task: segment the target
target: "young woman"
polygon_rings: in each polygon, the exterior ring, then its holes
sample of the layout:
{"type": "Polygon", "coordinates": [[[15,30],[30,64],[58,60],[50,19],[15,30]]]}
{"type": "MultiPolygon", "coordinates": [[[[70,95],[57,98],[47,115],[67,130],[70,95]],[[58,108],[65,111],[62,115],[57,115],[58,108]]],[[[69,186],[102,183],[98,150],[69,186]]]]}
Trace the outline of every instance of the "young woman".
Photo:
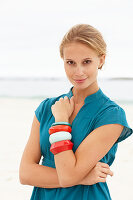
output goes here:
{"type": "Polygon", "coordinates": [[[72,27],[65,35],[60,45],[60,55],[64,62],[64,66],[67,77],[72,84],[72,86],[67,94],[63,94],[57,97],[49,98],[44,99],[36,109],[30,136],[24,151],[20,165],[20,170],[19,174],[21,183],[34,186],[31,198],[31,200],[76,200],[110,200],[111,198],[109,190],[106,181],[107,175],[113,176],[113,172],[109,169],[114,160],[118,145],[118,143],[122,141],[131,135],[133,131],[129,126],[126,119],[125,111],[117,104],[104,94],[98,84],[97,80],[98,70],[100,70],[105,62],[106,52],[106,44],[100,32],[95,28],[87,24],[79,24],[72,27]],[[39,163],[42,155],[43,159],[41,165],[39,163]]]}

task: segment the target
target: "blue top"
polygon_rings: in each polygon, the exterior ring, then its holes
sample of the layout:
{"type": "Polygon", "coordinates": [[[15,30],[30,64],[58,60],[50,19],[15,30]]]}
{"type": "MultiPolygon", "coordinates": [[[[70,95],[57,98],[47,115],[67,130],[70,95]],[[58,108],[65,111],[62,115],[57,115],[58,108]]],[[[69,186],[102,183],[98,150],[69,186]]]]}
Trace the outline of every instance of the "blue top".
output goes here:
{"type": "MultiPolygon", "coordinates": [[[[87,135],[95,129],[103,125],[108,124],[120,124],[124,126],[124,128],[119,138],[118,139],[109,151],[100,161],[106,163],[110,166],[113,162],[115,158],[116,150],[117,152],[118,143],[124,140],[132,134],[133,130],[129,126],[126,119],[125,111],[118,105],[108,97],[102,92],[100,87],[99,90],[95,93],[86,97],[85,99],[85,103],[76,116],[72,123],[72,137],[71,141],[73,142],[73,152],[75,152],[78,147],[83,140],[87,137],[87,135]]],[[[71,187],[61,188],[46,188],[34,187],[33,190],[32,195],[30,200],[52,200],[50,199],[59,200],[76,200],[74,199],[83,200],[111,200],[111,198],[107,183],[108,182],[100,182],[93,185],[76,185],[71,187]]],[[[41,153],[43,157],[42,161],[42,165],[50,167],[55,168],[54,155],[50,151],[49,133],[48,131],[51,126],[55,121],[54,117],[51,110],[51,106],[61,97],[68,96],[70,99],[73,95],[72,90],[73,86],[67,94],[60,95],[59,97],[47,98],[42,101],[35,111],[36,116],[40,124],[40,143],[41,153]]]]}

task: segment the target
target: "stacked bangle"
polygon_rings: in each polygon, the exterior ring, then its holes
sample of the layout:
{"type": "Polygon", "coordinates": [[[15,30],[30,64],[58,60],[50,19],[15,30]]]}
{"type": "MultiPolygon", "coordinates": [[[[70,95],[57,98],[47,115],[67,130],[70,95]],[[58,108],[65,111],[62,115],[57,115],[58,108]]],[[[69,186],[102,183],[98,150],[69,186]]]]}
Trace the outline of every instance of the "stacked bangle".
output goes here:
{"type": "Polygon", "coordinates": [[[71,124],[67,122],[56,122],[52,124],[52,126],[59,125],[69,125],[71,128],[71,124]]]}
{"type": "Polygon", "coordinates": [[[73,143],[69,140],[62,140],[64,141],[60,141],[52,144],[50,150],[54,155],[60,152],[68,150],[71,150],[73,146],[73,143]]]}
{"type": "Polygon", "coordinates": [[[55,143],[56,142],[64,140],[71,140],[72,137],[70,133],[65,131],[59,131],[61,132],[57,132],[50,135],[49,140],[51,144],[55,143]]]}
{"type": "Polygon", "coordinates": [[[50,127],[49,132],[50,135],[56,132],[61,131],[66,131],[70,133],[71,133],[72,129],[70,126],[66,125],[57,125],[50,127]]]}
{"type": "Polygon", "coordinates": [[[73,144],[70,140],[72,139],[72,135],[70,134],[72,130],[71,125],[70,123],[66,122],[56,122],[52,124],[52,125],[49,129],[49,135],[50,133],[49,140],[50,144],[51,142],[51,146],[50,150],[54,155],[58,153],[63,151],[70,150],[73,148],[73,144]]]}

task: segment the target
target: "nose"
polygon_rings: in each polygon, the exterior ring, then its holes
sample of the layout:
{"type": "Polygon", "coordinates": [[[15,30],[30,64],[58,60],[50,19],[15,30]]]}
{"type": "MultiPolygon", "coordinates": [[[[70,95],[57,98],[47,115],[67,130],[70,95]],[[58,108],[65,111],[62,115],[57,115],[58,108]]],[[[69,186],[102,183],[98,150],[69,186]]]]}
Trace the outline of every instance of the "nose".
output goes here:
{"type": "Polygon", "coordinates": [[[76,66],[75,71],[75,75],[80,76],[83,74],[83,67],[81,66],[76,66]]]}

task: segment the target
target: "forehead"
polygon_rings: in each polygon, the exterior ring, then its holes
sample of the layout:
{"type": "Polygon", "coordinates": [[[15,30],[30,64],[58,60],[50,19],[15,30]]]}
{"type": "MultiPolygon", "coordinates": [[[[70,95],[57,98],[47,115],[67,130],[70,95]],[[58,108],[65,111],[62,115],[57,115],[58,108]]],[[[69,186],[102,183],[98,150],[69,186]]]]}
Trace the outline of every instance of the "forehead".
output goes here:
{"type": "Polygon", "coordinates": [[[84,44],[77,42],[74,42],[70,43],[66,45],[65,46],[63,50],[64,58],[72,58],[76,56],[77,58],[77,56],[80,57],[87,57],[85,58],[89,57],[90,58],[97,57],[97,55],[95,51],[91,48],[85,44],[84,44]]]}

